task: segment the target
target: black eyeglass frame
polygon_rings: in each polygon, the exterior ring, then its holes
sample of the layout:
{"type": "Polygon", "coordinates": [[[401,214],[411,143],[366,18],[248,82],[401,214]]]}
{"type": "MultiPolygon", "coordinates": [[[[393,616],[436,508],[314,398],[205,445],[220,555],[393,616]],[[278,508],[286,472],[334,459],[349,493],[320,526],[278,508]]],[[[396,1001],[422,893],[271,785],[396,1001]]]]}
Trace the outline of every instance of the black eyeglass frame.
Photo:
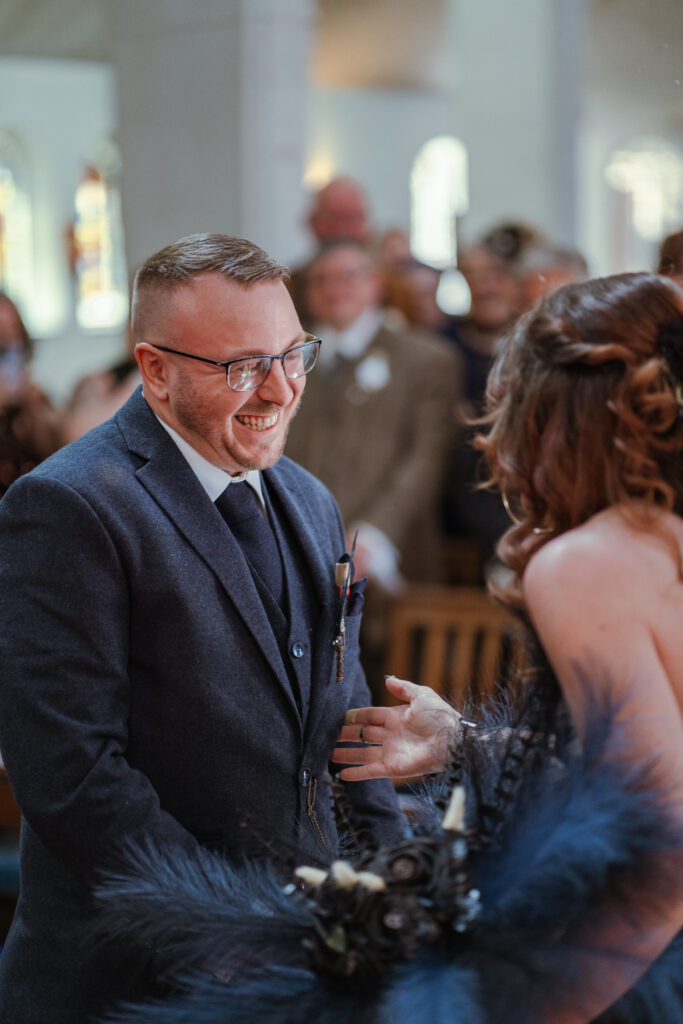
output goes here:
{"type": "Polygon", "coordinates": [[[217,361],[210,358],[188,353],[151,342],[148,344],[159,350],[184,357],[207,363],[225,370],[227,388],[239,392],[256,389],[264,384],[271,371],[273,362],[280,361],[286,378],[292,380],[297,380],[302,376],[306,376],[316,365],[322,339],[313,335],[305,334],[306,340],[279,355],[261,355],[247,356],[227,361],[217,361]],[[252,362],[259,360],[268,360],[268,368],[262,380],[248,387],[236,388],[231,385],[229,379],[230,368],[236,364],[252,362]],[[314,360],[311,366],[303,373],[293,377],[286,372],[284,360],[290,355],[314,343],[317,347],[314,360]]]}

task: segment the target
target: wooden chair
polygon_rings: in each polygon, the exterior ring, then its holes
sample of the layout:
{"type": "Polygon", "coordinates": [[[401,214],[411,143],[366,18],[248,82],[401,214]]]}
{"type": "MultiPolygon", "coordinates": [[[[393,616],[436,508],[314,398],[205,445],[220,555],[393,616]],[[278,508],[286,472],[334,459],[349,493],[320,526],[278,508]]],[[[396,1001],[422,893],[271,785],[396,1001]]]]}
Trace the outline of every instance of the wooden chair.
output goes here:
{"type": "MultiPolygon", "coordinates": [[[[456,705],[460,705],[466,696],[481,697],[492,692],[503,676],[508,675],[511,668],[520,664],[523,654],[522,628],[513,615],[493,601],[483,587],[412,585],[395,599],[391,610],[386,665],[386,671],[401,678],[428,685],[456,705]]],[[[388,704],[396,702],[387,697],[388,704]]]]}
{"type": "Polygon", "coordinates": [[[484,579],[484,574],[487,552],[482,542],[477,537],[461,536],[441,537],[440,548],[440,558],[443,574],[441,582],[449,586],[464,586],[481,587],[484,579]]]}

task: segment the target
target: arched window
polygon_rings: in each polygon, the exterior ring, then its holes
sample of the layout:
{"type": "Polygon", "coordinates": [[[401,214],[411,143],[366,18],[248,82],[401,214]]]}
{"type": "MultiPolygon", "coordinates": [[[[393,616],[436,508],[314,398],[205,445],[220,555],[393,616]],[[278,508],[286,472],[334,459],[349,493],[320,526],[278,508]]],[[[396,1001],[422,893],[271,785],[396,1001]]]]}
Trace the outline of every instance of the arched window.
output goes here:
{"type": "Polygon", "coordinates": [[[411,195],[411,249],[416,259],[439,268],[443,268],[455,265],[457,254],[456,219],[467,212],[469,201],[467,153],[463,144],[455,137],[439,135],[422,146],[413,164],[410,183],[411,195]]]}
{"type": "Polygon", "coordinates": [[[96,159],[84,168],[75,192],[74,207],[72,263],[76,281],[76,318],[79,325],[86,329],[110,330],[120,328],[126,320],[128,309],[128,298],[119,185],[119,160],[117,147],[112,143],[102,147],[96,159]]]}
{"type": "Polygon", "coordinates": [[[30,321],[30,305],[34,290],[33,231],[31,200],[27,156],[18,138],[10,132],[2,132],[0,136],[0,289],[10,295],[30,321]]]}
{"type": "Polygon", "coordinates": [[[605,178],[614,191],[611,238],[614,249],[612,256],[613,264],[623,270],[654,268],[658,244],[666,234],[678,229],[683,221],[683,156],[676,146],[661,138],[637,138],[612,153],[605,169],[605,178]]]}
{"type": "Polygon", "coordinates": [[[465,214],[469,206],[468,163],[466,147],[457,138],[450,136],[437,136],[423,145],[414,160],[410,180],[411,202],[411,251],[416,260],[444,270],[437,294],[437,302],[444,311],[451,313],[465,312],[469,306],[469,291],[462,275],[455,268],[457,261],[457,218],[465,214]]]}

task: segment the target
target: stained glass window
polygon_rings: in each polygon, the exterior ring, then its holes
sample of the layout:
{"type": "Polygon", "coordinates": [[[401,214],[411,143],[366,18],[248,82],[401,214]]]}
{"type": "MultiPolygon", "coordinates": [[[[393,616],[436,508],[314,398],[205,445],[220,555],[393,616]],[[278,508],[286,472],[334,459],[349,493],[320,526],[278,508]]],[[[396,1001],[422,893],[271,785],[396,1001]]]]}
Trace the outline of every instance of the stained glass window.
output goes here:
{"type": "Polygon", "coordinates": [[[125,322],[128,310],[128,299],[120,200],[118,152],[114,144],[102,147],[97,160],[85,167],[75,192],[72,243],[72,260],[76,283],[76,318],[79,325],[86,329],[116,329],[125,322]]]}
{"type": "Polygon", "coordinates": [[[28,314],[34,286],[33,237],[32,214],[27,157],[19,139],[11,133],[0,133],[0,289],[8,294],[28,314]]]}

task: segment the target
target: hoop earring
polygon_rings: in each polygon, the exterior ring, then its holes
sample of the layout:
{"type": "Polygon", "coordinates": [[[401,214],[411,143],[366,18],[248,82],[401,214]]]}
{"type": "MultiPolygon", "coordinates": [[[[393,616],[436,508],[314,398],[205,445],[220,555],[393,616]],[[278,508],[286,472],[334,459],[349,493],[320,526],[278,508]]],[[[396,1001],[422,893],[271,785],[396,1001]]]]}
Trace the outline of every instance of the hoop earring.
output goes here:
{"type": "MultiPolygon", "coordinates": [[[[506,494],[504,490],[501,490],[501,499],[506,512],[513,523],[518,526],[522,526],[524,525],[514,512],[513,512],[506,494]]],[[[542,535],[554,532],[554,529],[551,525],[546,527],[532,527],[532,533],[536,535],[542,535]]]]}

